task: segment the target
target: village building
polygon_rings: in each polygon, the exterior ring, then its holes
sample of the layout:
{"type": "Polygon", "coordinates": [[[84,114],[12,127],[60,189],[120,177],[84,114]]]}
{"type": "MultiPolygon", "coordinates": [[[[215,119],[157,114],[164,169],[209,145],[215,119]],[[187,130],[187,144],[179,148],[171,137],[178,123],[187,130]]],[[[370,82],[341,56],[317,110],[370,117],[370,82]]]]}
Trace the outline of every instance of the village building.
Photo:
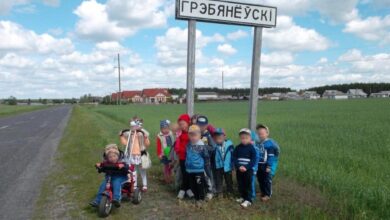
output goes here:
{"type": "Polygon", "coordinates": [[[389,98],[390,96],[390,91],[382,91],[378,93],[371,93],[370,96],[372,98],[389,98]]]}
{"type": "Polygon", "coordinates": [[[197,92],[196,95],[197,95],[197,99],[200,101],[214,100],[218,100],[219,98],[217,93],[215,92],[197,92]]]}
{"type": "Polygon", "coordinates": [[[142,103],[143,101],[142,95],[142,91],[123,91],[122,94],[122,101],[126,101],[130,103],[142,103]]]}
{"type": "Polygon", "coordinates": [[[142,95],[144,103],[150,104],[159,103],[167,103],[168,99],[172,98],[171,97],[171,96],[167,89],[161,88],[156,88],[152,89],[145,89],[142,91],[142,95]]]}
{"type": "Polygon", "coordinates": [[[301,100],[304,98],[301,96],[296,92],[288,92],[282,96],[282,99],[287,100],[301,100]]]}
{"type": "Polygon", "coordinates": [[[323,99],[333,99],[337,100],[348,99],[348,95],[340,91],[336,90],[325,90],[325,91],[322,96],[323,99]]]}
{"type": "Polygon", "coordinates": [[[263,97],[264,99],[273,101],[277,101],[282,99],[283,95],[282,93],[273,93],[271,94],[265,94],[263,97]]]}
{"type": "Polygon", "coordinates": [[[348,97],[348,98],[352,99],[357,98],[367,98],[367,94],[361,89],[349,89],[347,93],[348,97]]]}
{"type": "Polygon", "coordinates": [[[303,94],[303,98],[306,100],[316,100],[320,99],[321,96],[315,91],[305,91],[303,94]]]}

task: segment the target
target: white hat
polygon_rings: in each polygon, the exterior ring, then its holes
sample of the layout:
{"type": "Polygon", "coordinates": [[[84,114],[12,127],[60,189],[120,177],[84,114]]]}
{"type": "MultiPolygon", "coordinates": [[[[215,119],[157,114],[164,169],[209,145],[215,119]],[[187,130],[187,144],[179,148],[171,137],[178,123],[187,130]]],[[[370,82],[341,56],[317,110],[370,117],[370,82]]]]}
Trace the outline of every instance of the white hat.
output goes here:
{"type": "Polygon", "coordinates": [[[247,128],[243,128],[239,131],[239,135],[244,134],[252,135],[251,134],[251,130],[247,128]]]}

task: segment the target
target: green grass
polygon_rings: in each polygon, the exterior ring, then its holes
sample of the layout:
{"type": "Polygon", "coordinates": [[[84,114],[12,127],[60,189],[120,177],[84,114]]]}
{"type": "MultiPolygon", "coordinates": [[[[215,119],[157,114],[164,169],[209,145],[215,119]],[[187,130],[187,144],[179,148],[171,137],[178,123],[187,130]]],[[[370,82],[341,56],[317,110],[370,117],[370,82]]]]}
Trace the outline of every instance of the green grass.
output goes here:
{"type": "Polygon", "coordinates": [[[41,105],[37,106],[19,105],[13,105],[15,106],[8,105],[4,105],[0,104],[0,117],[2,117],[14,115],[26,112],[47,108],[47,106],[41,105]]]}
{"type": "MultiPolygon", "coordinates": [[[[274,182],[274,195],[270,203],[266,204],[257,203],[247,211],[243,211],[233,201],[226,199],[215,200],[208,204],[204,211],[194,210],[191,204],[187,202],[178,203],[175,198],[175,193],[170,187],[161,185],[161,168],[155,156],[154,137],[152,141],[152,153],[154,165],[149,172],[150,189],[140,206],[125,204],[111,215],[111,219],[129,218],[133,219],[146,218],[200,218],[225,217],[229,219],[243,218],[252,219],[264,218],[305,219],[390,219],[390,169],[390,116],[390,101],[383,99],[366,100],[330,101],[262,102],[259,106],[258,121],[267,124],[271,129],[271,136],[279,142],[281,149],[280,166],[274,182]]],[[[96,174],[93,165],[100,159],[102,148],[105,144],[113,142],[118,143],[117,134],[120,129],[127,126],[128,119],[135,115],[145,118],[144,126],[153,134],[157,134],[159,127],[159,120],[166,118],[175,121],[177,115],[185,111],[185,105],[163,105],[157,106],[131,105],[122,106],[76,107],[59,149],[54,169],[44,184],[35,215],[36,219],[61,217],[78,218],[96,218],[96,213],[86,205],[94,196],[102,177],[96,174]]],[[[247,125],[248,104],[243,102],[219,103],[196,104],[196,112],[206,114],[214,125],[225,128],[229,137],[237,143],[237,130],[247,125]]]]}

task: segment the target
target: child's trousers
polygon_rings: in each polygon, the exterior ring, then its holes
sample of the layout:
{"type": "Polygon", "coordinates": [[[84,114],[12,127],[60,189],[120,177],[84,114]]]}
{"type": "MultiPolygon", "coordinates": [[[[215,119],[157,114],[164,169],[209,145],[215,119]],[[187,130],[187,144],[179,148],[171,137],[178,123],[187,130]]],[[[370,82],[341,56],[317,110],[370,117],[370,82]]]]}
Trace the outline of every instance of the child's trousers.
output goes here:
{"type": "Polygon", "coordinates": [[[271,197],[272,193],[272,176],[270,172],[267,172],[263,169],[259,169],[259,170],[257,173],[257,178],[262,196],[266,196],[271,197]]]}
{"type": "MultiPolygon", "coordinates": [[[[111,176],[111,181],[113,193],[113,199],[119,201],[121,200],[121,184],[127,181],[127,176],[118,176],[115,175],[111,176]]],[[[102,198],[102,194],[105,190],[108,176],[106,176],[104,180],[102,182],[99,188],[98,193],[95,200],[96,203],[99,204],[102,198]]]]}
{"type": "Polygon", "coordinates": [[[236,172],[236,176],[238,185],[238,189],[241,197],[245,200],[251,202],[252,202],[251,189],[251,183],[253,174],[253,170],[248,170],[244,172],[237,170],[236,172]]]}
{"type": "Polygon", "coordinates": [[[191,191],[194,193],[195,201],[204,200],[205,196],[205,177],[204,172],[200,172],[202,173],[189,173],[190,185],[191,191]]]}
{"type": "Polygon", "coordinates": [[[219,169],[213,169],[213,174],[215,182],[216,193],[222,193],[223,189],[223,181],[225,181],[227,192],[228,193],[233,193],[233,187],[232,172],[225,172],[223,167],[219,169]]]}
{"type": "Polygon", "coordinates": [[[188,191],[186,190],[190,189],[189,179],[189,175],[186,170],[185,164],[185,160],[180,160],[180,167],[182,179],[181,184],[180,190],[188,191]]]}
{"type": "Polygon", "coordinates": [[[138,173],[140,173],[142,179],[142,183],[143,187],[147,187],[147,176],[146,171],[144,168],[143,170],[140,163],[139,165],[135,165],[134,177],[135,185],[134,183],[134,188],[137,188],[138,186],[138,173]]]}

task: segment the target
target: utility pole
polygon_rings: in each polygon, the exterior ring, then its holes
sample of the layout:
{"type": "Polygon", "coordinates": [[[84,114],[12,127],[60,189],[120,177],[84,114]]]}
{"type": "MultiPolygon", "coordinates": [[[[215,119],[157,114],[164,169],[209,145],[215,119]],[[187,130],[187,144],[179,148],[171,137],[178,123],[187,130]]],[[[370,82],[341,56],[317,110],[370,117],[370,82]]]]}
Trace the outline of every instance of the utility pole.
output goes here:
{"type": "Polygon", "coordinates": [[[222,71],[222,90],[224,90],[224,71],[222,71]]]}
{"type": "Polygon", "coordinates": [[[121,74],[120,70],[121,72],[120,61],[120,56],[119,52],[117,56],[118,64],[118,78],[119,90],[119,94],[117,96],[117,102],[120,106],[121,104],[121,100],[122,96],[121,91],[121,74]]]}

